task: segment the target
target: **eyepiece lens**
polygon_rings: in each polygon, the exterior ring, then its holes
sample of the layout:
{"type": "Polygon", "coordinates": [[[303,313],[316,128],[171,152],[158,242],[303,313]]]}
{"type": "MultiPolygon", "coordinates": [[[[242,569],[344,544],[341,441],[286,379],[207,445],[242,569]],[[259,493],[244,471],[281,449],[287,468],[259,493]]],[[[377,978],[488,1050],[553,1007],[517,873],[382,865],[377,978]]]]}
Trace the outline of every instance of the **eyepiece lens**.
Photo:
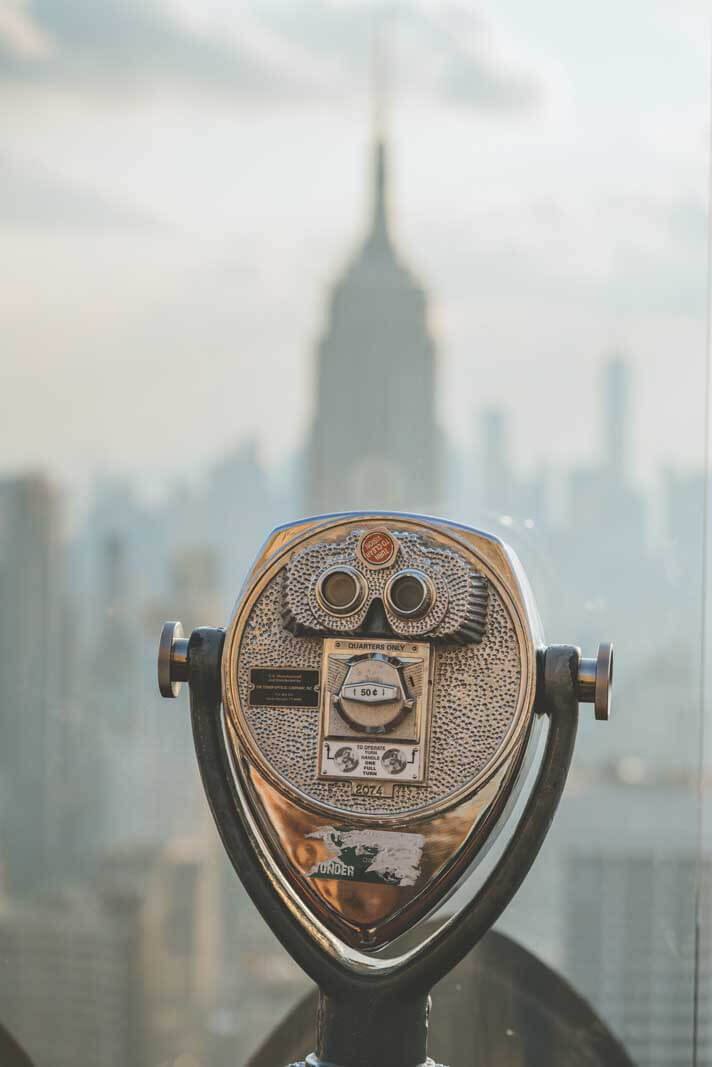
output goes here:
{"type": "Polygon", "coordinates": [[[322,603],[327,609],[336,614],[345,614],[355,612],[362,602],[364,593],[362,585],[357,574],[348,569],[336,568],[324,574],[320,581],[318,589],[322,603]]]}
{"type": "Polygon", "coordinates": [[[422,613],[428,602],[428,590],[424,581],[416,575],[410,574],[404,574],[395,578],[390,589],[390,599],[394,609],[399,613],[406,616],[410,616],[422,613]]]}
{"type": "Polygon", "coordinates": [[[341,608],[348,607],[355,598],[357,591],[356,583],[352,575],[345,572],[336,572],[327,576],[323,585],[323,592],[325,600],[334,607],[341,608]]]}

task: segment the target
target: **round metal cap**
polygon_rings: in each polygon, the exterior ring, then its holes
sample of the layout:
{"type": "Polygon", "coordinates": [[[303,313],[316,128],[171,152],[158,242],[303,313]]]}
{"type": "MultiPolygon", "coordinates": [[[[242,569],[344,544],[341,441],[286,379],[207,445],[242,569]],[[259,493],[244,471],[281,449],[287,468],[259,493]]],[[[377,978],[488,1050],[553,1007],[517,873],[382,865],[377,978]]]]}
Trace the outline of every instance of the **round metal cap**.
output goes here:
{"type": "Polygon", "coordinates": [[[162,696],[166,698],[174,698],[178,696],[182,685],[182,681],[174,680],[173,663],[173,654],[174,644],[184,638],[182,625],[180,621],[169,621],[164,623],[161,634],[158,653],[157,666],[158,687],[162,696]]]}
{"type": "Polygon", "coordinates": [[[611,643],[600,643],[596,663],[596,672],[594,694],[594,712],[596,720],[607,721],[610,717],[610,710],[613,682],[613,647],[611,643]]]}

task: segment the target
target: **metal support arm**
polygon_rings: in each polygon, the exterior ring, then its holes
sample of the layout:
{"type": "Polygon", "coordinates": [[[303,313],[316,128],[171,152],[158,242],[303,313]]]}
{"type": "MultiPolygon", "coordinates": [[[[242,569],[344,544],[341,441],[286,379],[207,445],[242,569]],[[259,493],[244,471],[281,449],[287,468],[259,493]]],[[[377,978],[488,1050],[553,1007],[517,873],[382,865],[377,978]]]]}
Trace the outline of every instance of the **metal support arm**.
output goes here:
{"type": "Polygon", "coordinates": [[[541,656],[537,711],[549,717],[547,741],[536,782],[520,820],[493,871],[466,907],[402,967],[396,966],[379,974],[361,974],[351,971],[316,943],[287,909],[254,854],[249,836],[237,812],[231,769],[225,745],[221,715],[220,668],[224,631],[201,627],[192,633],[188,648],[188,672],[194,740],[203,783],[223,844],[242,882],[269,926],[292,956],[321,989],[318,1029],[318,1054],[308,1061],[316,1067],[417,1067],[427,1061],[427,1042],[429,991],[474,946],[499,917],[524,880],[546,835],[562,793],[572,756],[578,720],[577,681],[580,653],[571,646],[550,646],[541,656]]]}

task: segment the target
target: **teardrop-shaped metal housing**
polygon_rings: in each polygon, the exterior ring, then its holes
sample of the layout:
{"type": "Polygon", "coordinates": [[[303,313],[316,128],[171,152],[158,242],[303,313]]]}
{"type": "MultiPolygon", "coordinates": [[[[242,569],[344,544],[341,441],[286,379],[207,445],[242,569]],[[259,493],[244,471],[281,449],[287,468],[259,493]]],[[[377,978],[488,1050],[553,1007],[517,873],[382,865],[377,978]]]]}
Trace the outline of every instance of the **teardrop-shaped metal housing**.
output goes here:
{"type": "Polygon", "coordinates": [[[318,927],[360,956],[388,945],[444,901],[491,843],[522,783],[535,732],[536,653],[542,642],[533,601],[516,556],[497,538],[453,523],[400,514],[352,513],[307,520],[274,530],[252,567],[227,631],[222,659],[222,692],[226,740],[238,803],[275,886],[312,933],[318,927]],[[392,575],[410,566],[426,574],[433,591],[426,616],[391,627],[387,612],[375,610],[392,575]],[[323,573],[337,565],[355,571],[365,588],[357,620],[328,619],[316,591],[323,573]],[[393,540],[392,564],[371,567],[357,548],[371,529],[393,540]]]}

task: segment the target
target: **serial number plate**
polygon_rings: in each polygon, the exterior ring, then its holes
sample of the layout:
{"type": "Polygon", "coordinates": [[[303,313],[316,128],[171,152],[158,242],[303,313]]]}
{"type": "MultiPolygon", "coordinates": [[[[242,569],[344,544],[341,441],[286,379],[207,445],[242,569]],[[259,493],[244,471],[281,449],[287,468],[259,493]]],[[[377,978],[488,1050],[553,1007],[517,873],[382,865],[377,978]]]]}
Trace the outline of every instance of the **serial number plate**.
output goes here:
{"type": "Polygon", "coordinates": [[[351,792],[353,796],[392,797],[394,792],[394,784],[381,782],[374,783],[351,781],[351,792]]]}

